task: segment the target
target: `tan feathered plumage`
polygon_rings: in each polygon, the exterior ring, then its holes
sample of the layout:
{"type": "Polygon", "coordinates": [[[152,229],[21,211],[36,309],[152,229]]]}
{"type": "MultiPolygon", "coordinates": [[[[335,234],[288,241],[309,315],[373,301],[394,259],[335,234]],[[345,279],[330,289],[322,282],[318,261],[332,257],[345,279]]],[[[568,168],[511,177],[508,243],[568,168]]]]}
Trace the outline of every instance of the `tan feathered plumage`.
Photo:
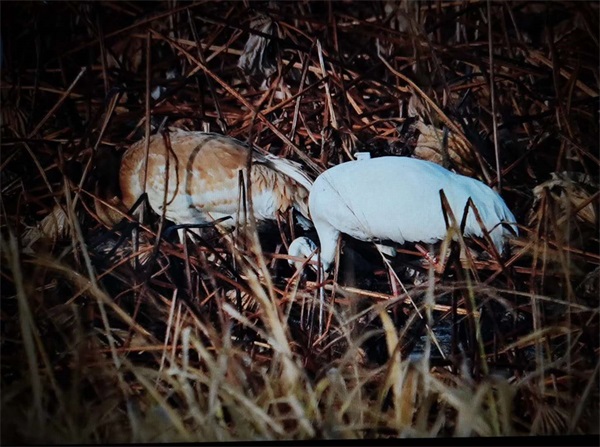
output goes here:
{"type": "Polygon", "coordinates": [[[151,135],[146,169],[146,147],[144,139],[133,144],[123,155],[120,170],[120,186],[124,205],[128,210],[146,190],[150,206],[159,216],[163,211],[163,203],[166,204],[165,217],[177,224],[194,224],[207,223],[226,216],[233,216],[220,224],[225,227],[231,227],[244,220],[244,206],[242,201],[239,174],[241,170],[247,182],[247,162],[249,153],[252,157],[251,178],[252,204],[256,221],[275,220],[278,213],[283,213],[294,207],[305,219],[309,219],[307,201],[312,182],[297,163],[270,155],[266,155],[248,147],[236,139],[218,134],[177,130],[169,134],[171,150],[168,150],[162,135],[151,135]],[[144,189],[144,170],[147,169],[146,186],[144,189]]]}

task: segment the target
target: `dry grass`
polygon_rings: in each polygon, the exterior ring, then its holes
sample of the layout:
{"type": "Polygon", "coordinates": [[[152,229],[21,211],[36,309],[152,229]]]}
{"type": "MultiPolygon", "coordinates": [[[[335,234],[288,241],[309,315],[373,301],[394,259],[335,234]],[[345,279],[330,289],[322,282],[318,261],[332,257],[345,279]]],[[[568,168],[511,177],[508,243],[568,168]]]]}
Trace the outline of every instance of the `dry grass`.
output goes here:
{"type": "Polygon", "coordinates": [[[2,3],[1,168],[1,294],[2,442],[148,442],[576,434],[598,434],[599,402],[598,78],[598,4],[581,2],[437,2],[402,2],[202,2],[2,3]],[[454,247],[443,276],[426,271],[413,283],[404,263],[395,263],[404,287],[396,299],[378,271],[384,266],[370,247],[347,240],[337,274],[325,284],[327,333],[320,338],[315,325],[319,288],[312,278],[299,280],[282,255],[292,236],[290,228],[258,234],[251,227],[234,238],[209,232],[201,243],[177,244],[174,238],[157,238],[158,218],[152,215],[140,228],[136,251],[128,240],[109,257],[107,253],[118,238],[100,223],[93,197],[109,202],[118,191],[113,167],[124,147],[162,125],[223,132],[303,164],[313,176],[359,151],[425,157],[498,187],[517,218],[522,233],[508,259],[455,256],[462,244],[454,247]]]}

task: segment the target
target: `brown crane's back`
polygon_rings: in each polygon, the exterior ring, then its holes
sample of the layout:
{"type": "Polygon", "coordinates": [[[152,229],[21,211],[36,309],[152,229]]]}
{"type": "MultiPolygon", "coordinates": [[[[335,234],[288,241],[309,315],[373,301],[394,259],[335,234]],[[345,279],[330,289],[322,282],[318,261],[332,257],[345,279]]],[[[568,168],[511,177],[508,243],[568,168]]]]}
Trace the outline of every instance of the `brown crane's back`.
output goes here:
{"type": "Polygon", "coordinates": [[[146,190],[150,205],[157,214],[161,215],[165,204],[165,217],[177,224],[192,224],[207,223],[226,216],[233,216],[220,224],[229,228],[244,220],[244,208],[239,174],[241,170],[246,180],[248,156],[252,156],[251,179],[252,203],[256,221],[275,220],[278,213],[283,213],[294,207],[304,218],[309,219],[308,206],[308,196],[312,182],[297,163],[270,155],[265,155],[244,145],[236,139],[218,134],[177,130],[169,133],[170,147],[168,150],[162,135],[150,136],[147,164],[146,168],[146,145],[144,139],[133,144],[123,155],[120,170],[120,182],[123,204],[128,210],[146,190]],[[144,176],[147,184],[144,189],[144,176]]]}

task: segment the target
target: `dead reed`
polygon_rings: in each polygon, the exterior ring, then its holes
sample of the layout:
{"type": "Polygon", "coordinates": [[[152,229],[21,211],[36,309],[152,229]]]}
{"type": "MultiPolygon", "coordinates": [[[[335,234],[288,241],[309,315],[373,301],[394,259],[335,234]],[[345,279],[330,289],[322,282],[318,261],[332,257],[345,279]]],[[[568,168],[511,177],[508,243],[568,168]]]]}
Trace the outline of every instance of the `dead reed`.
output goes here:
{"type": "MultiPolygon", "coordinates": [[[[599,434],[599,298],[598,3],[579,2],[144,2],[2,2],[1,158],[1,436],[4,443],[150,442],[576,434],[599,434]],[[378,155],[409,155],[432,160],[498,188],[517,218],[521,233],[509,258],[472,259],[460,245],[453,246],[443,275],[396,265],[404,290],[392,298],[380,258],[369,246],[346,240],[336,275],[326,282],[326,335],[320,338],[313,323],[320,286],[311,278],[301,278],[287,265],[284,248],[299,228],[247,229],[225,236],[213,231],[183,247],[174,238],[160,237],[159,217],[147,215],[134,247],[129,237],[109,255],[120,233],[105,227],[94,198],[109,204],[119,194],[115,169],[124,147],[163,126],[222,132],[303,164],[312,176],[364,149],[378,155]]],[[[416,260],[416,252],[405,246],[405,260],[416,260]]]]}

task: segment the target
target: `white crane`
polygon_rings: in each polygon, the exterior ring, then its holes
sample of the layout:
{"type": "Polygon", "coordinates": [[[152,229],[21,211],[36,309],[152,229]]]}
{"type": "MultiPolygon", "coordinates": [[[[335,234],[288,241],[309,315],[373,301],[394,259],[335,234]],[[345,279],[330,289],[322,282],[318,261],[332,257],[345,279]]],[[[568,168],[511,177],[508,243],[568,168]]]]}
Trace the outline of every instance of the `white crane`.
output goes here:
{"type": "MultiPolygon", "coordinates": [[[[320,260],[325,271],[329,270],[334,259],[339,237],[343,233],[363,241],[423,242],[432,243],[445,238],[447,229],[443,214],[439,192],[443,190],[454,215],[460,223],[466,203],[470,197],[479,212],[486,230],[500,253],[504,250],[505,239],[511,236],[511,232],[503,223],[518,234],[514,216],[498,194],[480,181],[454,173],[432,162],[405,157],[381,157],[343,163],[325,171],[314,181],[309,199],[310,215],[320,240],[320,260]]],[[[469,210],[464,231],[465,236],[484,236],[472,210],[469,210]]]]}
{"type": "Polygon", "coordinates": [[[283,213],[294,207],[300,214],[301,223],[308,224],[308,197],[312,182],[297,163],[249,148],[234,138],[212,133],[177,130],[169,133],[170,149],[165,143],[163,136],[158,134],[150,137],[147,161],[145,139],[134,143],[123,155],[120,168],[120,184],[123,206],[129,210],[140,196],[146,191],[150,206],[159,215],[164,211],[166,218],[180,225],[189,225],[209,223],[228,216],[234,217],[220,222],[221,226],[228,228],[245,221],[243,197],[244,188],[240,184],[240,170],[244,175],[244,182],[248,182],[247,161],[252,156],[251,179],[252,201],[254,216],[258,222],[277,219],[277,213],[283,213]]]}

